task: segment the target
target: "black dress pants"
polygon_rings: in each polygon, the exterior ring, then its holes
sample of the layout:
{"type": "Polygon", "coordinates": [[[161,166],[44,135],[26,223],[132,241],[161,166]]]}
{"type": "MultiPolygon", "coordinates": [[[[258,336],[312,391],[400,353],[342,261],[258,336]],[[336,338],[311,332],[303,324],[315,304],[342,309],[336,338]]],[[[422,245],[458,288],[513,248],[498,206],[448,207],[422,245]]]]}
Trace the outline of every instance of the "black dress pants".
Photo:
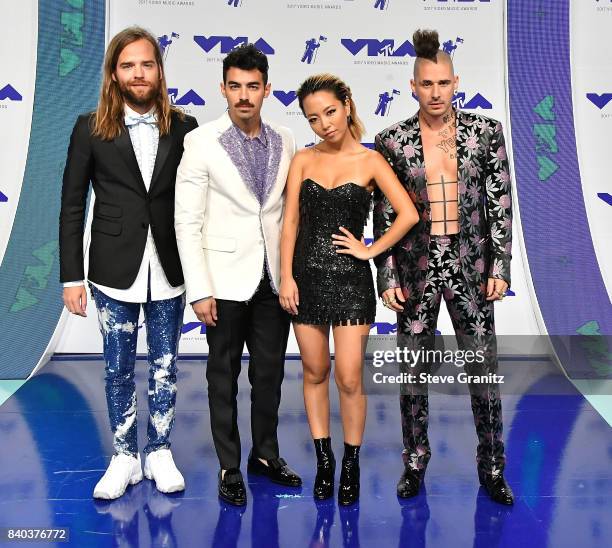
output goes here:
{"type": "Polygon", "coordinates": [[[251,425],[253,456],[268,460],[279,457],[277,436],[278,410],[280,403],[286,349],[290,326],[289,315],[281,308],[277,296],[272,290],[266,271],[253,297],[247,302],[217,299],[217,326],[207,328],[207,340],[209,347],[209,355],[206,373],[212,435],[221,468],[226,469],[240,467],[241,449],[237,418],[238,377],[240,373],[242,352],[245,342],[250,355],[248,375],[251,386],[251,425]]]}

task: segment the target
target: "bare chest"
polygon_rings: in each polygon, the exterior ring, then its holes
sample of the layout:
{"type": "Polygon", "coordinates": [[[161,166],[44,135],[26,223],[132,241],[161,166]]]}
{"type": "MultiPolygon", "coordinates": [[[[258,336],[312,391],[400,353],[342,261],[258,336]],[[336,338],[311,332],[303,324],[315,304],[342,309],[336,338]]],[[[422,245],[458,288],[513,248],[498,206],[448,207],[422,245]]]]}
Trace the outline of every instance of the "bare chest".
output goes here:
{"type": "Polygon", "coordinates": [[[438,182],[442,179],[449,181],[457,181],[457,162],[456,139],[455,131],[450,128],[445,128],[440,131],[422,131],[422,137],[423,149],[427,180],[429,182],[438,182]]]}
{"type": "Polygon", "coordinates": [[[425,129],[421,135],[422,139],[427,183],[427,190],[431,211],[431,233],[436,235],[445,234],[453,234],[459,232],[458,215],[458,200],[456,134],[454,124],[450,124],[440,130],[425,129]]]}

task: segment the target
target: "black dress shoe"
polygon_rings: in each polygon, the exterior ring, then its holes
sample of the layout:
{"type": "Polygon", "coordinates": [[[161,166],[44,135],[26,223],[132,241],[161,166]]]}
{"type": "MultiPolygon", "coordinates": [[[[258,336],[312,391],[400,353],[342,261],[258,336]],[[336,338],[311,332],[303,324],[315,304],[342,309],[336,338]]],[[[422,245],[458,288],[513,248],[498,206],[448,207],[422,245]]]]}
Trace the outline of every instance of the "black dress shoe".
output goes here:
{"type": "Polygon", "coordinates": [[[342,465],[338,495],[338,502],[340,505],[347,506],[359,500],[360,482],[359,452],[360,446],[355,446],[344,443],[345,451],[342,461],[342,465]]]}
{"type": "Polygon", "coordinates": [[[492,500],[501,504],[508,505],[514,505],[514,496],[512,490],[502,474],[495,476],[480,471],[478,472],[480,483],[492,500]]]}
{"type": "Polygon", "coordinates": [[[331,446],[331,437],[314,439],[314,443],[317,457],[317,471],[313,491],[313,495],[316,500],[324,500],[333,497],[335,466],[335,458],[331,446]]]}
{"type": "Polygon", "coordinates": [[[408,466],[405,466],[404,470],[397,484],[397,496],[404,499],[411,498],[418,495],[422,481],[423,475],[408,466]]]}
{"type": "Polygon", "coordinates": [[[222,472],[219,470],[218,481],[218,494],[221,499],[236,506],[242,506],[246,504],[246,491],[241,472],[238,468],[229,468],[225,473],[222,480],[222,472]]]}
{"type": "Polygon", "coordinates": [[[302,485],[302,480],[294,471],[290,469],[286,462],[283,458],[267,459],[267,465],[263,463],[257,458],[251,455],[248,460],[247,471],[251,474],[262,475],[267,477],[273,482],[282,485],[292,487],[298,487],[302,485]]]}

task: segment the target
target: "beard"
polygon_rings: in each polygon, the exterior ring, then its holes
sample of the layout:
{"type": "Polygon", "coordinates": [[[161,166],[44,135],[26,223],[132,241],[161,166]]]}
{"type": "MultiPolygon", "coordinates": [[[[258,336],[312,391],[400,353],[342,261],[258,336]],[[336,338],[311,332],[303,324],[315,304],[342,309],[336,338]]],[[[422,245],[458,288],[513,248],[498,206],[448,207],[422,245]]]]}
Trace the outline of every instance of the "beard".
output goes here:
{"type": "Polygon", "coordinates": [[[119,86],[122,97],[127,102],[139,106],[144,106],[151,105],[155,100],[159,93],[161,86],[159,82],[149,83],[148,88],[139,88],[143,91],[139,93],[134,93],[128,84],[120,84],[119,86]]]}

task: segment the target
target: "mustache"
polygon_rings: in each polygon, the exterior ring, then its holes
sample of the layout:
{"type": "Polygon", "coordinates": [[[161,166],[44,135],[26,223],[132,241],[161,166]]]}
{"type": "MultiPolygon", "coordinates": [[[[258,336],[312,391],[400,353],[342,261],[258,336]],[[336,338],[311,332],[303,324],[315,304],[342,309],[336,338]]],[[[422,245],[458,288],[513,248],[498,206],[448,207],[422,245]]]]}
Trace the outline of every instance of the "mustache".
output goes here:
{"type": "Polygon", "coordinates": [[[254,107],[255,106],[248,101],[241,101],[235,104],[235,106],[236,108],[244,106],[250,107],[254,107]]]}

